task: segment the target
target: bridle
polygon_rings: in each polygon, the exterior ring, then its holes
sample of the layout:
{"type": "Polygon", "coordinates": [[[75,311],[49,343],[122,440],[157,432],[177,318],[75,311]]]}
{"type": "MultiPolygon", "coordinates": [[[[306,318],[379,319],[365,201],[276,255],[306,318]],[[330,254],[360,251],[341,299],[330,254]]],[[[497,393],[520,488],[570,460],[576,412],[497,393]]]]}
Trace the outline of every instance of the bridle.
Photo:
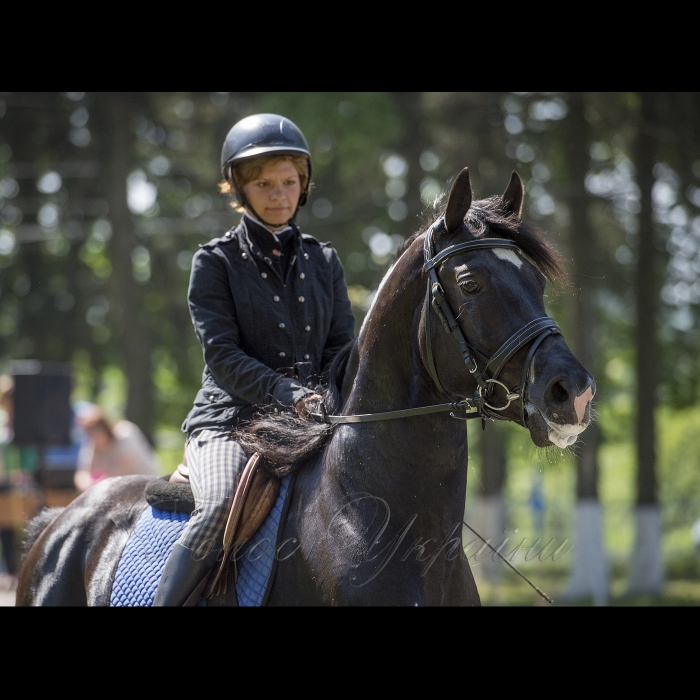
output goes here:
{"type": "Polygon", "coordinates": [[[459,346],[464,362],[477,384],[476,395],[472,398],[438,405],[378,413],[344,416],[328,415],[324,404],[319,405],[322,412],[310,414],[314,419],[328,424],[357,423],[400,418],[450,410],[452,417],[462,420],[477,418],[506,419],[498,414],[508,408],[513,401],[520,400],[520,421],[525,426],[525,389],[530,367],[537,349],[546,337],[561,333],[560,327],[551,317],[545,316],[531,320],[504,342],[492,357],[488,358],[470,346],[466,340],[448,303],[438,276],[439,267],[448,259],[462,252],[488,248],[504,248],[522,252],[515,242],[498,238],[483,238],[453,245],[435,254],[433,236],[436,229],[446,227],[441,217],[427,231],[424,241],[424,270],[428,277],[426,295],[425,318],[425,340],[427,369],[437,389],[443,394],[449,397],[438,376],[432,349],[430,311],[431,306],[446,331],[454,337],[459,346]],[[533,339],[523,370],[520,384],[511,390],[497,378],[506,364],[513,355],[533,339]],[[506,391],[506,404],[500,407],[489,404],[492,385],[498,385],[506,391]]]}
{"type": "MultiPolygon", "coordinates": [[[[529,370],[537,348],[548,335],[562,333],[556,321],[547,316],[531,320],[504,342],[490,359],[486,357],[468,344],[445,297],[437,273],[441,264],[458,253],[485,248],[502,248],[521,251],[515,242],[506,239],[484,238],[453,245],[443,250],[436,255],[434,251],[433,234],[436,228],[445,224],[441,218],[429,228],[424,241],[424,270],[429,276],[425,302],[430,303],[446,331],[452,334],[459,346],[465,364],[477,383],[477,393],[470,403],[477,409],[477,415],[469,417],[480,417],[484,414],[490,417],[501,418],[489,411],[501,412],[508,408],[512,402],[519,399],[521,420],[524,426],[525,387],[529,370]],[[509,359],[532,339],[536,339],[531,348],[523,368],[522,378],[519,386],[510,390],[497,378],[509,359]],[[491,384],[497,384],[506,391],[506,404],[498,407],[488,402],[491,384]],[[482,372],[475,358],[479,359],[484,367],[482,372]]],[[[448,396],[439,379],[432,352],[430,313],[425,314],[425,342],[427,354],[427,368],[438,390],[448,396]]]]}

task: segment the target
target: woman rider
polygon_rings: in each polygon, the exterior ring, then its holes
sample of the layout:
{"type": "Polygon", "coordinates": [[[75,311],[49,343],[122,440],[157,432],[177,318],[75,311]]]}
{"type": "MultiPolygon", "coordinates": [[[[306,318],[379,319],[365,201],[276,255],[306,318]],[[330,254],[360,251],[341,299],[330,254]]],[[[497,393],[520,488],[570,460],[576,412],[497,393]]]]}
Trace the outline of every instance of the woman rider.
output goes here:
{"type": "Polygon", "coordinates": [[[232,437],[232,430],[261,410],[307,412],[306,403],[321,398],[314,392],[318,377],[340,348],[353,339],[355,322],[340,261],[333,247],[301,232],[294,221],[299,208],[305,204],[310,189],[311,161],[307,140],[297,126],[287,118],[272,114],[259,114],[244,118],[231,128],[222,147],[221,167],[224,179],[219,189],[234,198],[233,207],[243,215],[238,226],[199,248],[193,259],[188,301],[194,329],[202,347],[205,363],[202,386],[182,427],[187,434],[185,451],[196,509],[166,563],[154,598],[154,606],[182,606],[222,551],[223,533],[238,477],[249,457],[232,437]]]}

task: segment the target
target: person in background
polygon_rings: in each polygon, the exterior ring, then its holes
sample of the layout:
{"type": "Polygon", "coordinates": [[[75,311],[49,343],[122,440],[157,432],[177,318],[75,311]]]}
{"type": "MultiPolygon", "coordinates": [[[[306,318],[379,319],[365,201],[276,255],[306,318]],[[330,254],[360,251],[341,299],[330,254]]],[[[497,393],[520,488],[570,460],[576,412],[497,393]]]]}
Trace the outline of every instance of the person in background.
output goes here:
{"type": "Polygon", "coordinates": [[[80,451],[74,479],[76,488],[82,492],[104,478],[137,474],[156,476],[160,474],[159,461],[150,444],[138,426],[128,420],[119,420],[112,426],[98,408],[82,418],[81,424],[85,432],[86,440],[80,451]]]}

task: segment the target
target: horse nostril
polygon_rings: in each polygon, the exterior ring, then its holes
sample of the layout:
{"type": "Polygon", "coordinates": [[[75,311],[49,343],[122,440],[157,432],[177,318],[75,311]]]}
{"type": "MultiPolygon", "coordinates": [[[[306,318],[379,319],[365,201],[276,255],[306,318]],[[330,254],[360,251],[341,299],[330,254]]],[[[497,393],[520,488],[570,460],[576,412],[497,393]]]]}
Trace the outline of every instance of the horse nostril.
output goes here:
{"type": "Polygon", "coordinates": [[[551,394],[553,399],[556,403],[561,404],[566,403],[569,399],[569,393],[560,381],[556,381],[551,388],[551,394]]]}

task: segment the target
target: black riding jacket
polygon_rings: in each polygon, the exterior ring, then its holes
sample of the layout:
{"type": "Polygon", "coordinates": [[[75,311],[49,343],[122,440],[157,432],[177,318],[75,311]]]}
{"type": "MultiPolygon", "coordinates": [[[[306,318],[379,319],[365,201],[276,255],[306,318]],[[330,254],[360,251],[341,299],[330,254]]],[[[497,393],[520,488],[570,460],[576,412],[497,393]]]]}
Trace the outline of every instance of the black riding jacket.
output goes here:
{"type": "Polygon", "coordinates": [[[188,433],[203,428],[234,426],[239,418],[250,417],[255,407],[289,408],[314,391],[320,375],[341,347],[353,339],[355,322],[339,257],[330,243],[322,243],[294,226],[281,246],[265,228],[245,216],[236,228],[200,247],[193,259],[188,295],[189,308],[195,331],[203,350],[205,364],[202,386],[181,429],[188,433]],[[280,262],[271,251],[283,248],[286,261],[280,262]]]}

